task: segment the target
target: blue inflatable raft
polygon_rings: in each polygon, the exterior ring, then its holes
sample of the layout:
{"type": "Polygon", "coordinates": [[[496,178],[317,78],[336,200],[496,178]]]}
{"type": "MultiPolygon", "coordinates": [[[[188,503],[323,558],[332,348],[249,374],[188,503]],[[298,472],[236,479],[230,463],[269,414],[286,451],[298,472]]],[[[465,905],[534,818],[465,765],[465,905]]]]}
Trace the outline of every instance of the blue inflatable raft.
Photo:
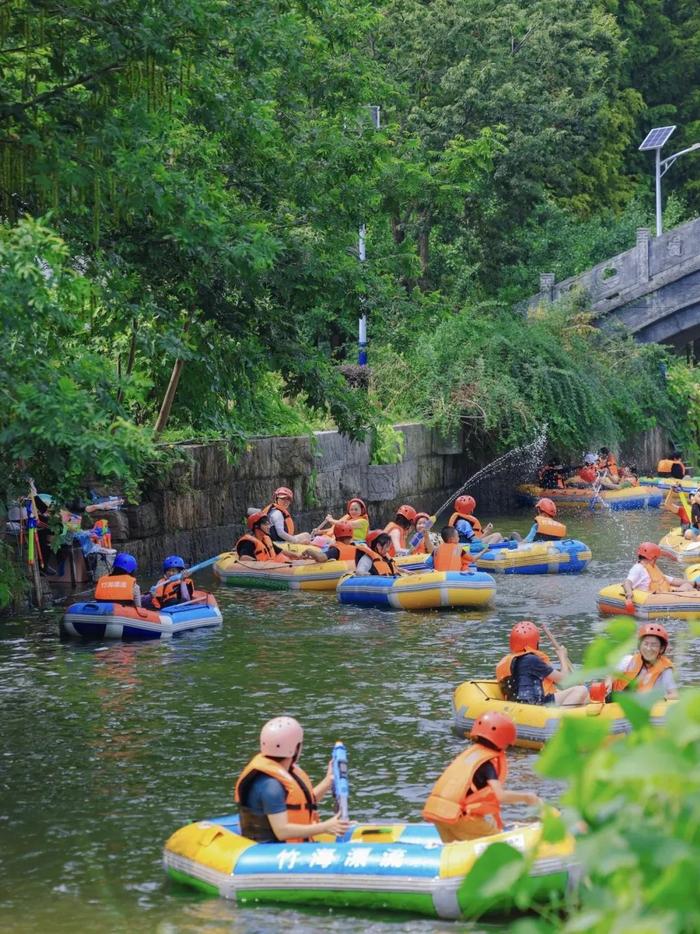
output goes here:
{"type": "Polygon", "coordinates": [[[114,603],[98,602],[73,603],[66,611],[60,626],[62,635],[87,639],[120,639],[128,641],[166,639],[182,633],[222,625],[222,616],[214,595],[196,590],[191,601],[159,610],[139,609],[114,603]]]}
{"type": "Polygon", "coordinates": [[[340,603],[391,609],[419,610],[460,607],[471,608],[485,607],[493,599],[496,589],[495,581],[489,574],[475,570],[460,572],[421,571],[398,577],[370,576],[348,576],[340,580],[336,589],[340,603]]]}
{"type": "Polygon", "coordinates": [[[592,557],[589,547],[582,542],[572,539],[564,539],[560,541],[528,542],[507,541],[490,546],[487,551],[483,552],[483,546],[477,543],[470,547],[471,554],[478,555],[475,566],[490,573],[525,574],[579,573],[585,569],[592,557]]]}

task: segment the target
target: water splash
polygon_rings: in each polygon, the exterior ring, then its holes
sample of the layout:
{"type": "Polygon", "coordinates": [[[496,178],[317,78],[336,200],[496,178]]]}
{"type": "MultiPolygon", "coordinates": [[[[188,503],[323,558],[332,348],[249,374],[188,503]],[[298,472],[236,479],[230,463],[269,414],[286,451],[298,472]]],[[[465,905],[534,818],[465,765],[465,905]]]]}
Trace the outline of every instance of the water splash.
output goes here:
{"type": "Polygon", "coordinates": [[[486,476],[493,476],[504,472],[517,464],[520,469],[526,468],[530,469],[541,463],[546,448],[547,436],[547,429],[546,425],[540,429],[538,434],[533,441],[510,450],[476,472],[454,493],[443,503],[435,513],[435,517],[441,513],[461,494],[486,476]]]}

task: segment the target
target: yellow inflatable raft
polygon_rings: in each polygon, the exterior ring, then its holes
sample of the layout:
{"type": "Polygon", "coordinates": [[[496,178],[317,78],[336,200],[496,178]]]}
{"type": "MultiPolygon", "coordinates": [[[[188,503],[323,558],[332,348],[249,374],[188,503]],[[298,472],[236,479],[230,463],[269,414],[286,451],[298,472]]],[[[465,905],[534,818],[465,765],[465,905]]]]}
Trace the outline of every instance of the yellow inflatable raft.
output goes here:
{"type": "MultiPolygon", "coordinates": [[[[685,619],[700,616],[700,591],[681,591],[653,594],[647,591],[633,590],[634,617],[642,620],[659,619],[670,617],[685,619]]],[[[625,615],[626,598],[622,584],[612,584],[602,589],[598,596],[598,609],[601,614],[616,615],[625,615]]]]}
{"type": "Polygon", "coordinates": [[[662,538],[659,543],[661,550],[663,556],[670,558],[682,564],[695,564],[700,562],[700,538],[696,538],[691,540],[685,540],[683,531],[678,526],[662,538]]]}
{"type": "MultiPolygon", "coordinates": [[[[525,704],[504,700],[499,684],[495,681],[470,681],[460,684],[455,690],[453,697],[454,730],[461,736],[468,736],[476,719],[490,710],[507,713],[517,724],[517,739],[515,745],[532,749],[539,749],[553,736],[564,718],[575,717],[595,717],[609,722],[611,733],[617,734],[629,731],[631,727],[618,703],[594,703],[581,706],[563,707],[525,704]]],[[[652,721],[659,722],[665,717],[669,702],[660,700],[652,709],[652,721]]]]}

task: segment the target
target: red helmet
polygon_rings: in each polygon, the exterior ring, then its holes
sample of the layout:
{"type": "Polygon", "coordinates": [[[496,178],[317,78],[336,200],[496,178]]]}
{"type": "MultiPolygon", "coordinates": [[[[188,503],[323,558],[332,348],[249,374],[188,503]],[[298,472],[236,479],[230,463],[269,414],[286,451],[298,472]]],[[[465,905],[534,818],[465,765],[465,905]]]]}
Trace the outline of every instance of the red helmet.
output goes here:
{"type": "Polygon", "coordinates": [[[471,739],[485,738],[500,750],[504,750],[515,742],[517,735],[516,725],[510,716],[496,711],[488,711],[475,721],[470,735],[471,739]]]}
{"type": "Polygon", "coordinates": [[[262,511],[258,511],[248,516],[247,521],[247,526],[249,530],[253,530],[256,524],[262,520],[270,521],[268,514],[262,511]]]}
{"type": "Polygon", "coordinates": [[[537,626],[532,622],[527,620],[523,620],[514,625],[510,633],[509,642],[511,652],[521,652],[530,649],[538,649],[540,637],[540,632],[537,626]]]}
{"type": "Polygon", "coordinates": [[[396,512],[396,516],[401,516],[406,519],[410,522],[413,523],[416,519],[417,514],[415,509],[412,506],[404,504],[399,507],[396,512]]]}
{"type": "Polygon", "coordinates": [[[549,498],[544,497],[538,500],[535,506],[546,515],[552,518],[556,517],[557,511],[556,504],[549,498]]]}
{"type": "Polygon", "coordinates": [[[380,534],[383,534],[383,529],[376,529],[369,532],[366,537],[366,545],[371,546],[380,534]]]}
{"type": "Polygon", "coordinates": [[[665,653],[667,649],[669,641],[669,636],[668,632],[664,626],[658,623],[650,622],[641,626],[638,633],[638,638],[640,642],[645,636],[655,636],[662,642],[661,654],[665,653]]]}
{"type": "Polygon", "coordinates": [[[641,543],[637,550],[638,557],[642,557],[648,560],[652,560],[658,558],[661,554],[661,549],[655,542],[646,541],[641,543]]]}
{"type": "Polygon", "coordinates": [[[350,506],[354,503],[358,504],[361,510],[361,514],[365,516],[367,515],[367,509],[366,505],[362,499],[355,497],[347,501],[346,507],[346,511],[350,514],[350,506]]]}
{"type": "Polygon", "coordinates": [[[286,497],[293,500],[293,491],[287,487],[278,487],[274,492],[274,499],[276,500],[280,497],[286,497]]]}
{"type": "Polygon", "coordinates": [[[471,515],[476,507],[476,500],[470,495],[464,495],[456,498],[454,505],[455,511],[459,514],[466,517],[466,516],[471,515]]]}
{"type": "Polygon", "coordinates": [[[268,721],[262,728],[260,735],[260,752],[264,755],[270,756],[287,757],[298,755],[303,741],[303,729],[296,719],[286,716],[281,716],[268,721]]]}
{"type": "Polygon", "coordinates": [[[352,537],[354,531],[352,526],[349,522],[340,520],[333,527],[333,534],[336,540],[337,539],[348,537],[352,537]]]}

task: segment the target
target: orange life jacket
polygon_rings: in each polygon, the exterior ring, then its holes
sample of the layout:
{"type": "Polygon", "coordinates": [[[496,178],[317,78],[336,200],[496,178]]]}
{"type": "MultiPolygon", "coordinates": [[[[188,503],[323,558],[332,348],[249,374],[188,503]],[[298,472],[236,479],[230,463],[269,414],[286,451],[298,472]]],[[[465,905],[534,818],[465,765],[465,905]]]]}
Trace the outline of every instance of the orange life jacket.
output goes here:
{"type": "Polygon", "coordinates": [[[672,591],[671,585],[661,570],[654,564],[647,563],[644,566],[650,577],[649,593],[668,593],[672,591]]]}
{"type": "MultiPolygon", "coordinates": [[[[257,774],[262,773],[279,781],[286,790],[287,819],[290,823],[308,826],[318,820],[317,805],[311,780],[304,770],[295,763],[289,772],[279,763],[259,753],[244,768],[236,783],[235,790],[235,801],[241,807],[241,800],[244,795],[246,785],[257,774]]],[[[305,838],[289,838],[284,842],[293,843],[304,842],[305,838]]]]}
{"type": "Polygon", "coordinates": [[[599,457],[597,464],[599,470],[607,469],[613,478],[617,479],[619,476],[618,466],[614,455],[610,454],[604,459],[599,457]]]}
{"type": "Polygon", "coordinates": [[[499,801],[488,784],[482,789],[476,789],[473,784],[474,775],[480,766],[487,762],[493,762],[499,781],[505,781],[507,774],[507,763],[505,753],[490,749],[478,743],[474,743],[456,757],[439,778],[432,790],[422,811],[423,818],[432,822],[448,824],[455,823],[465,816],[480,818],[492,815],[499,830],[503,828],[499,801]]]}
{"type": "Polygon", "coordinates": [[[437,546],[433,552],[433,568],[437,571],[461,571],[467,569],[472,560],[463,550],[461,545],[457,543],[442,543],[437,546]]]}
{"type": "Polygon", "coordinates": [[[339,553],[338,560],[345,561],[354,561],[357,553],[357,547],[353,544],[336,541],[332,547],[335,547],[339,553]]]}
{"type": "MultiPolygon", "coordinates": [[[[383,531],[388,534],[395,530],[399,531],[400,547],[402,550],[406,550],[406,546],[407,530],[402,528],[399,524],[392,520],[384,527],[383,531]]],[[[392,544],[389,552],[391,557],[396,557],[396,550],[392,540],[392,544]]]]}
{"type": "Polygon", "coordinates": [[[449,526],[455,527],[457,520],[464,519],[470,523],[477,538],[481,536],[483,530],[480,521],[475,516],[470,514],[466,516],[456,512],[454,512],[451,516],[448,522],[449,526]]]}
{"type": "Polygon", "coordinates": [[[562,539],[566,537],[566,525],[544,515],[536,515],[535,522],[537,526],[537,535],[545,535],[552,539],[562,539]]]}
{"type": "Polygon", "coordinates": [[[276,509],[282,513],[284,520],[284,528],[288,535],[295,535],[295,527],[294,522],[289,512],[279,504],[273,502],[264,507],[261,511],[263,514],[268,515],[271,510],[276,509]]]}
{"type": "Polygon", "coordinates": [[[673,464],[674,463],[670,459],[664,458],[659,461],[657,467],[657,474],[660,476],[670,476],[673,464]]]}
{"type": "Polygon", "coordinates": [[[279,563],[288,563],[288,559],[283,555],[275,552],[272,540],[267,534],[261,539],[252,534],[244,534],[237,541],[235,547],[238,554],[238,546],[244,541],[251,542],[255,547],[255,552],[254,557],[256,561],[276,561],[279,563]]]}
{"type": "Polygon", "coordinates": [[[645,665],[641,653],[637,652],[632,657],[624,673],[617,679],[612,682],[612,691],[623,691],[631,685],[639,692],[647,692],[652,690],[656,682],[664,671],[674,667],[672,663],[665,655],[659,656],[654,665],[646,670],[646,678],[641,682],[636,681],[645,665]]]}
{"type": "Polygon", "coordinates": [[[418,543],[410,549],[410,554],[426,554],[426,549],[425,542],[422,534],[418,543]]]}
{"type": "Polygon", "coordinates": [[[190,600],[194,591],[194,584],[191,578],[186,578],[173,581],[171,578],[162,578],[156,585],[152,598],[152,606],[157,609],[170,605],[179,603],[181,601],[180,586],[183,582],[187,585],[190,597],[190,600]]]}
{"type": "Polygon", "coordinates": [[[109,575],[101,577],[98,581],[96,586],[94,599],[98,602],[111,602],[126,606],[131,606],[135,605],[134,596],[134,589],[136,582],[134,576],[126,575],[109,575]]]}
{"type": "MultiPolygon", "coordinates": [[[[539,650],[530,648],[504,656],[496,666],[496,677],[506,700],[517,700],[517,694],[515,680],[512,669],[514,659],[529,654],[533,654],[540,658],[547,665],[551,664],[548,656],[539,650]]],[[[556,689],[555,682],[548,678],[544,678],[542,685],[544,695],[553,694],[556,689]]]]}
{"type": "Polygon", "coordinates": [[[376,571],[378,576],[397,576],[397,571],[394,563],[389,556],[383,557],[363,543],[359,543],[355,546],[356,556],[355,560],[356,566],[363,554],[369,556],[376,571]]]}

